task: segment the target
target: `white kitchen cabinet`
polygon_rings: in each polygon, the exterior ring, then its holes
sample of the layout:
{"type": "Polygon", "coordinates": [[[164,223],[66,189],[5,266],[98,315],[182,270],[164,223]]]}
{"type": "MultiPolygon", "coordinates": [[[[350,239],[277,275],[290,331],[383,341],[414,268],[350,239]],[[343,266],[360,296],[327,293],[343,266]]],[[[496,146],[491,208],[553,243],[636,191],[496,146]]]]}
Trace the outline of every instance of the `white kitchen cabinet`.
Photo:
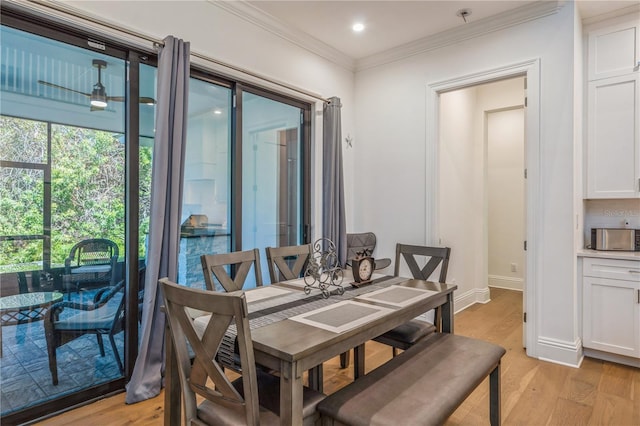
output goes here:
{"type": "Polygon", "coordinates": [[[637,19],[623,17],[604,23],[604,27],[589,31],[588,42],[588,81],[628,74],[636,70],[640,59],[640,25],[637,19]]]}
{"type": "Polygon", "coordinates": [[[583,258],[583,313],[583,347],[601,351],[640,359],[640,261],[596,258],[583,258]]]}
{"type": "Polygon", "coordinates": [[[588,110],[587,161],[586,177],[587,187],[587,198],[640,198],[640,74],[636,72],[628,75],[607,78],[589,82],[588,89],[588,110]]]}

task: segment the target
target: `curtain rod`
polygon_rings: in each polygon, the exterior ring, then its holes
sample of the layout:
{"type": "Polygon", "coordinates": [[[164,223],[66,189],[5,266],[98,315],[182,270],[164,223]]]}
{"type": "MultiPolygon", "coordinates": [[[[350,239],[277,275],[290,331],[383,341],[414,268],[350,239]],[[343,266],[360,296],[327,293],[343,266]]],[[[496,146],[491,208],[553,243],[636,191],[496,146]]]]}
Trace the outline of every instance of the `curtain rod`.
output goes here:
{"type": "MultiPolygon", "coordinates": [[[[44,0],[26,0],[30,3],[34,4],[66,14],[107,28],[113,30],[150,42],[156,47],[160,47],[164,46],[164,41],[156,39],[142,33],[118,26],[101,20],[75,10],[70,7],[44,0]]],[[[321,101],[328,103],[329,100],[318,95],[307,91],[273,79],[246,69],[213,58],[197,52],[191,51],[189,55],[241,73],[270,83],[321,101]]]]}

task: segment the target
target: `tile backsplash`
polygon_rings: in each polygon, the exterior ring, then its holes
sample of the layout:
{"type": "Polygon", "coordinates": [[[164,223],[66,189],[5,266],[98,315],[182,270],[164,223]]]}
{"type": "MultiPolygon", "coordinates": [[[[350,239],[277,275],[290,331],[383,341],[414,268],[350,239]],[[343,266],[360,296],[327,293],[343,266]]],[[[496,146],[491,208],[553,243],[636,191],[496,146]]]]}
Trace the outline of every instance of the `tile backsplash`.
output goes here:
{"type": "Polygon", "coordinates": [[[590,236],[591,228],[623,228],[640,229],[640,199],[605,199],[601,200],[585,200],[584,233],[585,245],[590,244],[590,236]],[[624,224],[628,221],[628,225],[624,224]]]}

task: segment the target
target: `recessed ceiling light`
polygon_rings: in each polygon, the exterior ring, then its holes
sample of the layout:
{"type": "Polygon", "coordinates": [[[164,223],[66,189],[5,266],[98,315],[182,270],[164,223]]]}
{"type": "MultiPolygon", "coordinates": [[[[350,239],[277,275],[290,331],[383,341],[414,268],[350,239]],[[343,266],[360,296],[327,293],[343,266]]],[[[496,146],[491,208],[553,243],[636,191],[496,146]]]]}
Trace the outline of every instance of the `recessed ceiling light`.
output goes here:
{"type": "Polygon", "coordinates": [[[365,27],[363,23],[355,23],[354,25],[353,23],[352,30],[355,32],[361,32],[363,31],[365,27]]]}
{"type": "Polygon", "coordinates": [[[222,111],[218,109],[216,109],[212,112],[217,115],[223,114],[222,113],[222,111]]]}

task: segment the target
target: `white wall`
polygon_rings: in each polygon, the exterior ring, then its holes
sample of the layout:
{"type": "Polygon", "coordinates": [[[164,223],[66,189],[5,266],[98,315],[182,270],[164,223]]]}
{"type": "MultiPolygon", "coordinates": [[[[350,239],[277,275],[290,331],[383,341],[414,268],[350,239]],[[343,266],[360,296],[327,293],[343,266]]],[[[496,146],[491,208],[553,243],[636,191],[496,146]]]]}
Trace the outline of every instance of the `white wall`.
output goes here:
{"type": "Polygon", "coordinates": [[[488,246],[489,258],[488,263],[489,285],[500,287],[522,290],[524,261],[524,253],[523,242],[526,238],[525,231],[524,130],[524,112],[522,108],[488,112],[487,117],[487,175],[488,219],[488,246]]]}
{"type": "MultiPolygon", "coordinates": [[[[539,256],[536,264],[528,266],[535,269],[535,312],[528,313],[535,321],[534,347],[527,348],[530,354],[569,364],[577,364],[581,355],[576,328],[574,225],[574,101],[574,14],[573,5],[568,4],[549,16],[424,53],[399,61],[358,72],[356,76],[356,121],[359,143],[354,147],[362,161],[356,168],[356,176],[370,175],[370,186],[376,190],[359,195],[359,204],[354,209],[356,220],[379,234],[378,256],[390,256],[397,241],[423,243],[434,236],[425,235],[426,223],[435,212],[426,210],[427,194],[434,190],[425,183],[426,149],[425,145],[426,123],[425,91],[429,85],[499,67],[539,58],[541,66],[540,77],[540,114],[539,137],[540,175],[536,177],[541,205],[536,213],[538,247],[531,247],[539,256]]],[[[457,279],[460,294],[481,288],[485,283],[466,280],[450,272],[449,279],[457,279]]],[[[452,263],[465,260],[455,258],[463,247],[452,246],[452,263]]]]}
{"type": "MultiPolygon", "coordinates": [[[[484,186],[483,170],[484,165],[482,144],[476,144],[477,130],[476,116],[477,104],[477,89],[471,88],[443,94],[440,99],[440,143],[439,147],[440,183],[438,203],[440,222],[439,245],[451,247],[452,251],[448,272],[447,281],[457,283],[460,287],[456,296],[458,309],[477,301],[473,291],[480,288],[484,293],[483,301],[488,300],[486,266],[486,246],[483,239],[485,223],[484,186]],[[463,295],[467,295],[464,302],[460,301],[463,295]],[[469,283],[476,284],[469,287],[469,283]]],[[[413,243],[423,243],[424,241],[417,239],[413,243]]]]}

